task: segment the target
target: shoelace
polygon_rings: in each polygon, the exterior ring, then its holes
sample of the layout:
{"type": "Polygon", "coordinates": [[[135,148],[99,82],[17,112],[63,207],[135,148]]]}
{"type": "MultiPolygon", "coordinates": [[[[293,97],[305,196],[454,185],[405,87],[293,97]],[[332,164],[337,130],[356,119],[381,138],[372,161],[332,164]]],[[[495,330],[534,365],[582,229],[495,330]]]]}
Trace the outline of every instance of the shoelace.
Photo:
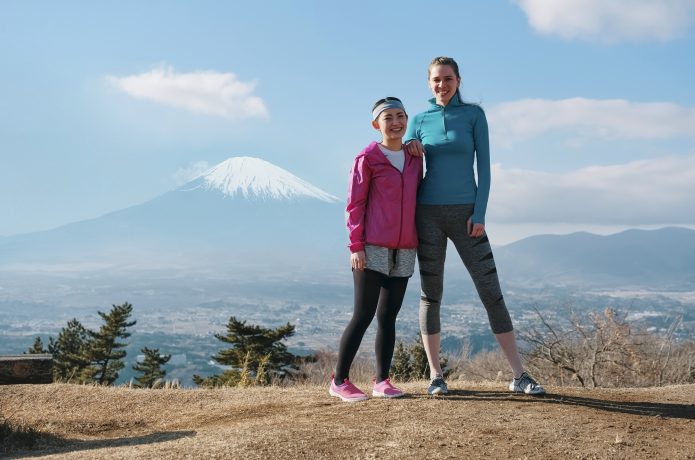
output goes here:
{"type": "Polygon", "coordinates": [[[518,382],[518,386],[524,389],[527,384],[531,386],[532,389],[538,386],[538,383],[526,373],[523,373],[521,377],[519,378],[518,382]]]}

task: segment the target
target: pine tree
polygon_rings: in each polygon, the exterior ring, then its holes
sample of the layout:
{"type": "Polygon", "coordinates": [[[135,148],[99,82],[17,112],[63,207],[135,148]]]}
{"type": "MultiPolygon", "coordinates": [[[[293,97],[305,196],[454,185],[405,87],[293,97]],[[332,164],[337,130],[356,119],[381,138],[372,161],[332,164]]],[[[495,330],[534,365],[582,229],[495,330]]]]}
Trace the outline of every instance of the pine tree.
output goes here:
{"type": "Polygon", "coordinates": [[[90,363],[86,357],[86,349],[88,336],[87,331],[77,319],[73,319],[67,323],[67,327],[61,329],[56,340],[49,338],[48,350],[53,356],[53,377],[54,381],[82,381],[82,376],[84,371],[90,363]]]}
{"type": "MultiPolygon", "coordinates": [[[[395,349],[391,370],[393,377],[399,381],[420,380],[429,378],[429,364],[423,342],[419,335],[414,343],[408,346],[399,341],[395,349]]],[[[447,357],[441,357],[440,362],[445,378],[451,373],[451,369],[447,369],[448,361],[447,357]]]]}
{"type": "Polygon", "coordinates": [[[392,362],[391,371],[392,377],[397,381],[403,382],[411,380],[412,366],[410,354],[403,342],[399,340],[396,346],[392,362]]]}
{"type": "Polygon", "coordinates": [[[152,349],[145,347],[141,350],[144,355],[144,360],[135,364],[132,369],[142,373],[142,375],[134,379],[138,382],[137,386],[143,388],[152,388],[155,381],[159,379],[163,379],[167,372],[160,367],[165,364],[171,359],[171,355],[162,355],[159,353],[159,349],[152,349]]]}
{"type": "Polygon", "coordinates": [[[125,347],[127,343],[119,342],[118,339],[126,339],[131,335],[126,329],[136,324],[136,320],[128,321],[132,313],[132,305],[126,302],[122,305],[113,305],[109,313],[97,312],[104,322],[98,332],[88,331],[89,339],[85,357],[90,361],[90,365],[85,371],[85,377],[101,385],[111,385],[118,377],[118,371],[125,367],[123,359],[126,355],[125,347]]]}
{"type": "Polygon", "coordinates": [[[256,376],[260,370],[266,375],[254,381],[258,384],[269,383],[272,377],[283,378],[290,370],[297,370],[298,357],[287,351],[287,346],[280,342],[294,335],[295,326],[288,323],[273,329],[250,324],[238,320],[233,316],[228,320],[226,335],[215,334],[218,340],[231,345],[231,347],[219,351],[213,358],[217,363],[233,367],[220,375],[215,375],[205,378],[195,375],[193,377],[195,383],[202,386],[231,386],[238,385],[241,381],[241,370],[244,369],[244,383],[251,376],[256,376]]]}
{"type": "Polygon", "coordinates": [[[426,352],[421,337],[418,336],[414,344],[410,348],[412,368],[411,373],[411,380],[429,379],[429,365],[426,352]]]}
{"type": "Polygon", "coordinates": [[[25,351],[25,354],[43,354],[48,353],[48,350],[44,349],[44,346],[42,340],[40,336],[37,336],[32,346],[25,351]]]}

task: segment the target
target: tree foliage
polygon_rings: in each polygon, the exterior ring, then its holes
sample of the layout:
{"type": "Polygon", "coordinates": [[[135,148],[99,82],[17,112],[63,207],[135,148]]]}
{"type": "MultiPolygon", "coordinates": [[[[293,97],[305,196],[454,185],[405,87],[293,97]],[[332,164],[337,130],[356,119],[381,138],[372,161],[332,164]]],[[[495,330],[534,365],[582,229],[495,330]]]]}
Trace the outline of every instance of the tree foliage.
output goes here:
{"type": "Polygon", "coordinates": [[[40,336],[37,336],[34,341],[33,345],[26,350],[24,354],[43,354],[48,353],[48,350],[44,348],[44,345],[42,340],[40,336]]]}
{"type": "Polygon", "coordinates": [[[98,331],[86,331],[89,337],[85,357],[90,363],[84,372],[84,377],[101,385],[111,385],[118,377],[118,371],[124,368],[123,358],[127,355],[125,349],[127,343],[118,340],[125,339],[132,335],[126,330],[136,324],[135,320],[129,321],[133,306],[127,302],[121,305],[113,305],[109,313],[97,312],[104,322],[98,331]]]}
{"type": "Polygon", "coordinates": [[[411,380],[411,376],[413,372],[413,367],[410,354],[410,351],[403,342],[399,340],[395,348],[391,368],[391,375],[394,380],[403,382],[411,380]]]}
{"type": "Polygon", "coordinates": [[[296,371],[299,358],[288,351],[286,346],[282,341],[294,335],[295,326],[289,323],[275,328],[267,328],[257,325],[249,324],[231,316],[227,324],[227,331],[225,335],[215,334],[216,339],[232,346],[219,351],[213,358],[219,364],[231,367],[221,374],[203,378],[197,375],[192,376],[194,381],[197,385],[209,387],[220,386],[245,386],[250,384],[263,385],[269,384],[273,379],[283,379],[290,372],[296,371]]]}
{"type": "Polygon", "coordinates": [[[54,381],[77,382],[83,381],[83,374],[89,363],[87,356],[87,347],[88,335],[87,331],[77,319],[73,319],[68,322],[66,327],[62,328],[56,339],[49,338],[48,352],[53,355],[53,377],[54,381]]]}
{"type": "Polygon", "coordinates": [[[138,387],[143,388],[153,388],[154,383],[159,379],[163,379],[167,372],[160,367],[164,365],[171,359],[171,355],[163,355],[159,353],[159,349],[152,349],[145,347],[141,350],[144,355],[144,358],[142,362],[137,362],[133,367],[134,370],[143,374],[135,378],[138,387]]]}
{"type": "MultiPolygon", "coordinates": [[[[410,381],[428,379],[430,374],[427,356],[421,337],[419,335],[412,344],[406,345],[400,340],[396,346],[392,362],[391,373],[394,379],[400,381],[410,381]]],[[[444,357],[440,357],[440,362],[445,378],[452,371],[448,368],[448,358],[444,357]]]]}

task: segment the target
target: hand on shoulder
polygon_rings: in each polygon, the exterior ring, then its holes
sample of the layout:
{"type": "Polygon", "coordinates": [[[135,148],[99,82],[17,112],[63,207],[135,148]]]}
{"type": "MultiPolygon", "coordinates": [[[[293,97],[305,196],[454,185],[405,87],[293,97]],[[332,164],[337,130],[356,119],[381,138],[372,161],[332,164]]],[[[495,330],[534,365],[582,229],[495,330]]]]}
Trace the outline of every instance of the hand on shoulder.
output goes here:
{"type": "Polygon", "coordinates": [[[424,147],[420,141],[416,139],[412,139],[404,144],[404,149],[407,154],[412,156],[419,157],[424,157],[425,152],[424,147]]]}

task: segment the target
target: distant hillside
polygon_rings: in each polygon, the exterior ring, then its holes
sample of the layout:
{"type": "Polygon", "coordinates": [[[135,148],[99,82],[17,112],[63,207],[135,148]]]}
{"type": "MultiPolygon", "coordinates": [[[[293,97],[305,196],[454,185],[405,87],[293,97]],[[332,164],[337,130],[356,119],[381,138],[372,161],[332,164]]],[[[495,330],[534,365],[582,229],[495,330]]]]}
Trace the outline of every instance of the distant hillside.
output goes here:
{"type": "Polygon", "coordinates": [[[695,289],[695,230],[671,227],[657,230],[629,230],[612,235],[602,236],[583,232],[566,235],[538,235],[495,249],[495,256],[505,279],[532,284],[585,285],[607,287],[628,286],[657,287],[663,289],[695,289]]]}
{"type": "Polygon", "coordinates": [[[326,386],[205,390],[149,390],[57,384],[41,386],[0,386],[0,416],[16,426],[33,428],[43,433],[32,450],[4,452],[10,458],[37,456],[78,459],[185,458],[303,459],[368,458],[398,459],[413,458],[692,458],[695,454],[695,389],[694,385],[642,389],[588,390],[549,387],[551,394],[541,398],[509,394],[504,383],[451,382],[449,396],[438,398],[427,397],[424,381],[402,385],[408,396],[395,400],[372,399],[358,403],[344,403],[328,396],[326,386]]]}
{"type": "MultiPolygon", "coordinates": [[[[347,233],[344,222],[344,199],[333,196],[286,171],[261,159],[249,157],[231,157],[178,188],[139,205],[116,211],[95,219],[77,222],[47,231],[0,238],[0,272],[4,276],[41,271],[59,274],[66,266],[76,274],[97,274],[109,285],[117,271],[160,270],[164,279],[175,270],[185,272],[198,269],[249,279],[268,276],[321,283],[341,272],[348,262],[347,233]]],[[[656,231],[630,230],[605,237],[584,232],[565,235],[538,235],[495,249],[495,255],[503,282],[539,286],[582,286],[616,288],[641,288],[695,290],[695,231],[683,228],[664,228],[656,231]]],[[[462,264],[455,263],[447,273],[461,277],[462,264]]]]}

